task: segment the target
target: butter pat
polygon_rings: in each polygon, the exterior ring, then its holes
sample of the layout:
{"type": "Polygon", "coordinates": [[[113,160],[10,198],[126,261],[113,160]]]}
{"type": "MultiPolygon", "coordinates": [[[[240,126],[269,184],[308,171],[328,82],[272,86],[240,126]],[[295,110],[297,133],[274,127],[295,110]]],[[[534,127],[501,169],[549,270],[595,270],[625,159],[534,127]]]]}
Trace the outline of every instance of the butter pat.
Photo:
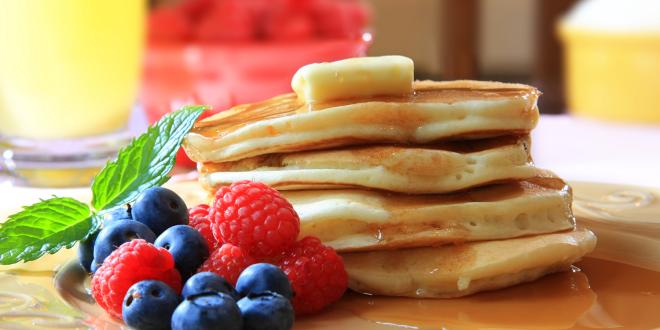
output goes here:
{"type": "Polygon", "coordinates": [[[309,64],[299,69],[293,77],[291,84],[299,99],[307,103],[314,103],[351,98],[387,95],[404,95],[412,93],[414,76],[414,64],[410,58],[402,56],[382,56],[380,57],[364,57],[347,59],[334,62],[309,64]]]}

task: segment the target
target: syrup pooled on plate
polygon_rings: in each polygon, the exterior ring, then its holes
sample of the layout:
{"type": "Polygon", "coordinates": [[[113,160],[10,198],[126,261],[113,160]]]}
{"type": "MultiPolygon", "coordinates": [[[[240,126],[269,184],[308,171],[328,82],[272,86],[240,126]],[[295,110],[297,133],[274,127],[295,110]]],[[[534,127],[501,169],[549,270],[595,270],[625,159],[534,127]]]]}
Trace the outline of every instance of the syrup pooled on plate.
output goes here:
{"type": "Polygon", "coordinates": [[[322,329],[332,327],[347,329],[471,329],[479,328],[500,329],[586,329],[622,327],[627,328],[650,328],[660,325],[660,315],[657,310],[660,305],[660,273],[618,263],[586,258],[571,271],[550,275],[533,282],[495,291],[479,293],[468,297],[452,299],[420,299],[368,296],[349,292],[337,303],[319,315],[296,320],[296,329],[322,329]]]}

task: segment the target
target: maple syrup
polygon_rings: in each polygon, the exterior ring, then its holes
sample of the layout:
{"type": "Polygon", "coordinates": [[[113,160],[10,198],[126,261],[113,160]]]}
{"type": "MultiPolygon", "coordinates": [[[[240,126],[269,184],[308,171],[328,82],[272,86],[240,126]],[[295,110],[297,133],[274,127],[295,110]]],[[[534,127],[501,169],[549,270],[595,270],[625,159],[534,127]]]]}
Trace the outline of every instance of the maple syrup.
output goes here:
{"type": "Polygon", "coordinates": [[[490,292],[484,292],[463,298],[449,299],[421,299],[369,296],[352,293],[346,294],[341,300],[326,311],[313,317],[301,318],[296,321],[296,329],[340,328],[345,329],[473,329],[478,328],[501,329],[584,329],[621,327],[628,328],[651,328],[660,325],[660,273],[609,261],[586,258],[570,271],[546,276],[534,282],[490,292]]]}

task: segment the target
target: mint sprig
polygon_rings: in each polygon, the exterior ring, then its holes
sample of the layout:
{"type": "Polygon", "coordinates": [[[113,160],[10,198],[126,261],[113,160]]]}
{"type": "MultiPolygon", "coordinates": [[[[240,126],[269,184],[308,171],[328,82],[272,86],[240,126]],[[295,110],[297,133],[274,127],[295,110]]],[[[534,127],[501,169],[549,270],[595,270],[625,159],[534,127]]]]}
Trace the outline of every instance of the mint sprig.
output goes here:
{"type": "Polygon", "coordinates": [[[125,148],[119,154],[116,160],[109,162],[95,178],[92,187],[93,195],[92,204],[95,209],[99,210],[113,208],[127,203],[135,199],[141,192],[150,187],[162,185],[169,179],[168,175],[174,165],[176,153],[180,146],[183,139],[199,116],[205,110],[204,106],[187,106],[177,112],[165,116],[155,125],[149,128],[147,132],[135,139],[125,148]]]}
{"type": "Polygon", "coordinates": [[[92,212],[86,204],[71,198],[54,197],[26,207],[20,212],[10,216],[0,229],[0,263],[5,265],[16,263],[21,260],[28,261],[37,259],[46,253],[55,253],[63,247],[70,248],[76,241],[85,237],[95,226],[92,220],[92,212]]]}
{"type": "Polygon", "coordinates": [[[168,175],[174,166],[176,154],[184,138],[207,106],[188,106],[162,117],[158,122],[120,151],[116,159],[107,163],[95,178],[92,187],[92,209],[86,204],[71,198],[54,197],[26,207],[22,211],[12,215],[4,223],[0,224],[0,264],[12,264],[22,261],[29,261],[37,259],[46,253],[55,253],[63,247],[70,248],[77,242],[94,233],[100,225],[99,214],[112,208],[131,202],[144,190],[164,183],[169,179],[168,175]]]}

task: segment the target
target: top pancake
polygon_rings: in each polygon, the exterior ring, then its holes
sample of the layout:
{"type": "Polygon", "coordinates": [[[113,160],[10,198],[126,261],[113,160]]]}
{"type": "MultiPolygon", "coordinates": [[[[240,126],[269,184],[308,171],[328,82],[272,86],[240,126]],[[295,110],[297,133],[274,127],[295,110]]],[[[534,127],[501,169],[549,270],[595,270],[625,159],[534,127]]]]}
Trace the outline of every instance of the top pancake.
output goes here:
{"type": "Polygon", "coordinates": [[[405,96],[385,96],[363,99],[351,99],[306,105],[293,94],[286,94],[258,103],[238,106],[198,122],[184,141],[184,146],[189,156],[197,162],[218,162],[231,161],[265,154],[291,152],[351,145],[380,143],[415,144],[425,144],[445,140],[462,138],[469,139],[514,134],[525,134],[535,127],[539,116],[536,104],[540,92],[528,85],[475,81],[455,81],[445,82],[417,81],[414,94],[405,96]]]}

